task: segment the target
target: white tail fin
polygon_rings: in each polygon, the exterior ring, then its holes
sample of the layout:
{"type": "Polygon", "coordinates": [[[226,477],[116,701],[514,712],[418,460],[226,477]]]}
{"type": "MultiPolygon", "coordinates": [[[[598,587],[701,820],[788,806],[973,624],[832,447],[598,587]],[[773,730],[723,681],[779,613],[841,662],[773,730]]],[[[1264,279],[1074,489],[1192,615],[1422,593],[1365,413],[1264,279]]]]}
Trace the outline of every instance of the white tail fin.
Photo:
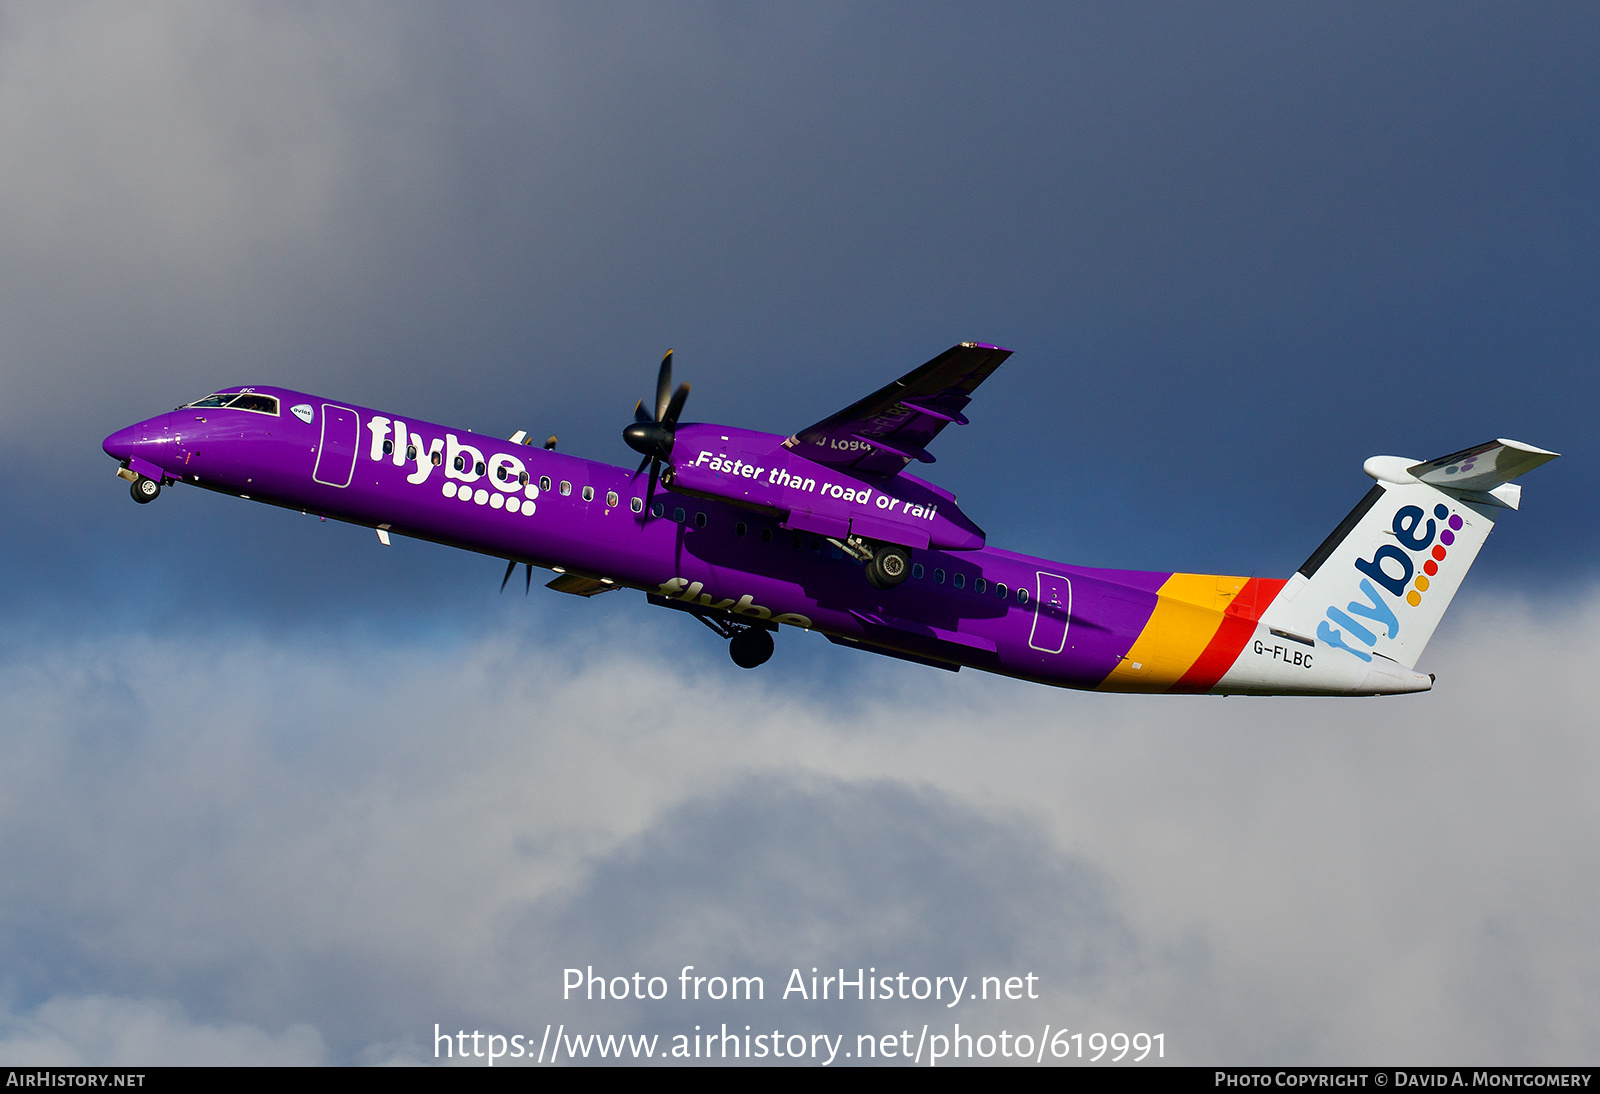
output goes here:
{"type": "Polygon", "coordinates": [[[1521,489],[1508,481],[1557,455],[1510,440],[1496,440],[1440,459],[1421,463],[1396,457],[1373,457],[1364,468],[1378,483],[1297,572],[1263,615],[1263,625],[1328,646],[1367,662],[1382,657],[1413,668],[1492,528],[1497,512],[1518,507],[1521,489]]]}

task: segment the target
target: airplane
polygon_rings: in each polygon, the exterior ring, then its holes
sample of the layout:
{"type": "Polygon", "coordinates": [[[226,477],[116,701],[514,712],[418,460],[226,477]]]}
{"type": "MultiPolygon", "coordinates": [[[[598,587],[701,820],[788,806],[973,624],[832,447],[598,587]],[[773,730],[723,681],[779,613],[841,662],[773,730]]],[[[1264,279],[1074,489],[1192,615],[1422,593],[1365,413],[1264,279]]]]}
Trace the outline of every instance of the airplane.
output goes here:
{"type": "Polygon", "coordinates": [[[1377,455],[1363,465],[1374,486],[1297,571],[1285,579],[1087,568],[995,548],[950,492],[907,471],[935,461],[928,448],[948,425],[965,425],[972,394],[1012,353],[999,347],[966,341],[837,413],[790,436],[680,420],[690,385],[672,386],[672,351],[662,358],[653,405],[639,404],[623,438],[643,459],[635,469],[577,458],[519,432],[505,440],[277,387],[235,386],[115,432],[102,445],[141,504],[180,483],[372,528],[385,546],[398,534],[506,559],[502,593],[518,565],[554,571],[549,589],[587,598],[627,588],[644,591],[650,604],[690,614],[725,640],[735,664],[751,669],[770,659],[781,627],[816,631],[840,645],[944,670],[976,669],[1049,685],[1111,692],[1364,696],[1428,691],[1435,678],[1413,667],[1498,517],[1520,506],[1519,476],[1559,454],[1501,438],[1430,461],[1377,455]]]}

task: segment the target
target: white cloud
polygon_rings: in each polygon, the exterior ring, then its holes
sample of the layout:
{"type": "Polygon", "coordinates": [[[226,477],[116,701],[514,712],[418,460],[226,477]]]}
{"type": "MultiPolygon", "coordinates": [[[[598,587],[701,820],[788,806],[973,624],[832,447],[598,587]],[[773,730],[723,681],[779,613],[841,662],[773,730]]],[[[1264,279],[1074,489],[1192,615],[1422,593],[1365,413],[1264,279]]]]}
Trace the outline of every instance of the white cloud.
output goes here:
{"type": "Polygon", "coordinates": [[[0,1064],[39,1066],[312,1066],[327,1063],[327,1052],[319,1035],[309,1025],[296,1024],[275,1035],[245,1023],[205,1024],[189,1020],[178,1005],[169,1001],[62,995],[51,998],[29,1013],[0,1014],[0,1064]]]}
{"type": "MultiPolygon", "coordinates": [[[[0,961],[30,999],[92,990],[125,999],[174,999],[202,1023],[276,1030],[310,1023],[340,1059],[425,1057],[432,1024],[522,1032],[574,1015],[559,1002],[559,967],[738,963],[779,974],[796,965],[894,962],[1041,973],[1047,1000],[1011,1011],[1019,1021],[1165,1030],[1170,1058],[1185,1061],[1514,1061],[1592,1058],[1597,1038],[1581,1019],[1600,982],[1594,782],[1600,771],[1586,667],[1600,651],[1600,606],[1592,598],[1562,614],[1468,606],[1426,659],[1441,681],[1431,695],[1381,700],[1167,699],[1073,694],[965,672],[955,677],[887,662],[857,690],[818,695],[811,681],[727,669],[718,649],[651,652],[620,631],[568,649],[505,629],[468,644],[302,647],[239,636],[192,640],[118,634],[20,656],[0,670],[0,864],[9,884],[0,912],[0,961]]],[[[580,1013],[658,1028],[691,1012],[580,1013]]]]}

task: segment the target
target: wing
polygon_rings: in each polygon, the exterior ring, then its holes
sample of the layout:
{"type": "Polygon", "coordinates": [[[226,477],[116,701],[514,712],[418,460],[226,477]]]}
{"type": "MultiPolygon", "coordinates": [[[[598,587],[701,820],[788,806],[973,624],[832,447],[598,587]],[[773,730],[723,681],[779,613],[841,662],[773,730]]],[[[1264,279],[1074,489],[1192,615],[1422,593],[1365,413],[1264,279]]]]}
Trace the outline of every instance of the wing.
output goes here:
{"type": "Polygon", "coordinates": [[[899,474],[911,461],[934,462],[926,447],[948,423],[967,424],[963,411],[976,387],[1012,353],[1007,349],[974,343],[961,343],[862,400],[800,432],[784,444],[787,448],[817,463],[850,470],[856,473],[889,477],[899,474]]]}

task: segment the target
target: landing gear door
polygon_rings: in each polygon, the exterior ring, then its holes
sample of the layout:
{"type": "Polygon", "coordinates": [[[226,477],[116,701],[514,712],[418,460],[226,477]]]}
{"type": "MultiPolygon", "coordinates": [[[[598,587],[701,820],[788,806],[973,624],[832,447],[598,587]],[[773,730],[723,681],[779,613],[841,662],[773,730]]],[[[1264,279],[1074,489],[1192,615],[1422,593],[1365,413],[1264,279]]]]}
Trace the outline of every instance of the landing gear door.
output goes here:
{"type": "Polygon", "coordinates": [[[323,403],[321,434],[313,476],[315,482],[344,489],[350,485],[359,448],[359,417],[354,410],[323,403]]]}
{"type": "Polygon", "coordinates": [[[1069,578],[1039,570],[1037,574],[1035,610],[1029,645],[1034,650],[1051,654],[1058,654],[1064,651],[1071,613],[1071,584],[1069,578]]]}

